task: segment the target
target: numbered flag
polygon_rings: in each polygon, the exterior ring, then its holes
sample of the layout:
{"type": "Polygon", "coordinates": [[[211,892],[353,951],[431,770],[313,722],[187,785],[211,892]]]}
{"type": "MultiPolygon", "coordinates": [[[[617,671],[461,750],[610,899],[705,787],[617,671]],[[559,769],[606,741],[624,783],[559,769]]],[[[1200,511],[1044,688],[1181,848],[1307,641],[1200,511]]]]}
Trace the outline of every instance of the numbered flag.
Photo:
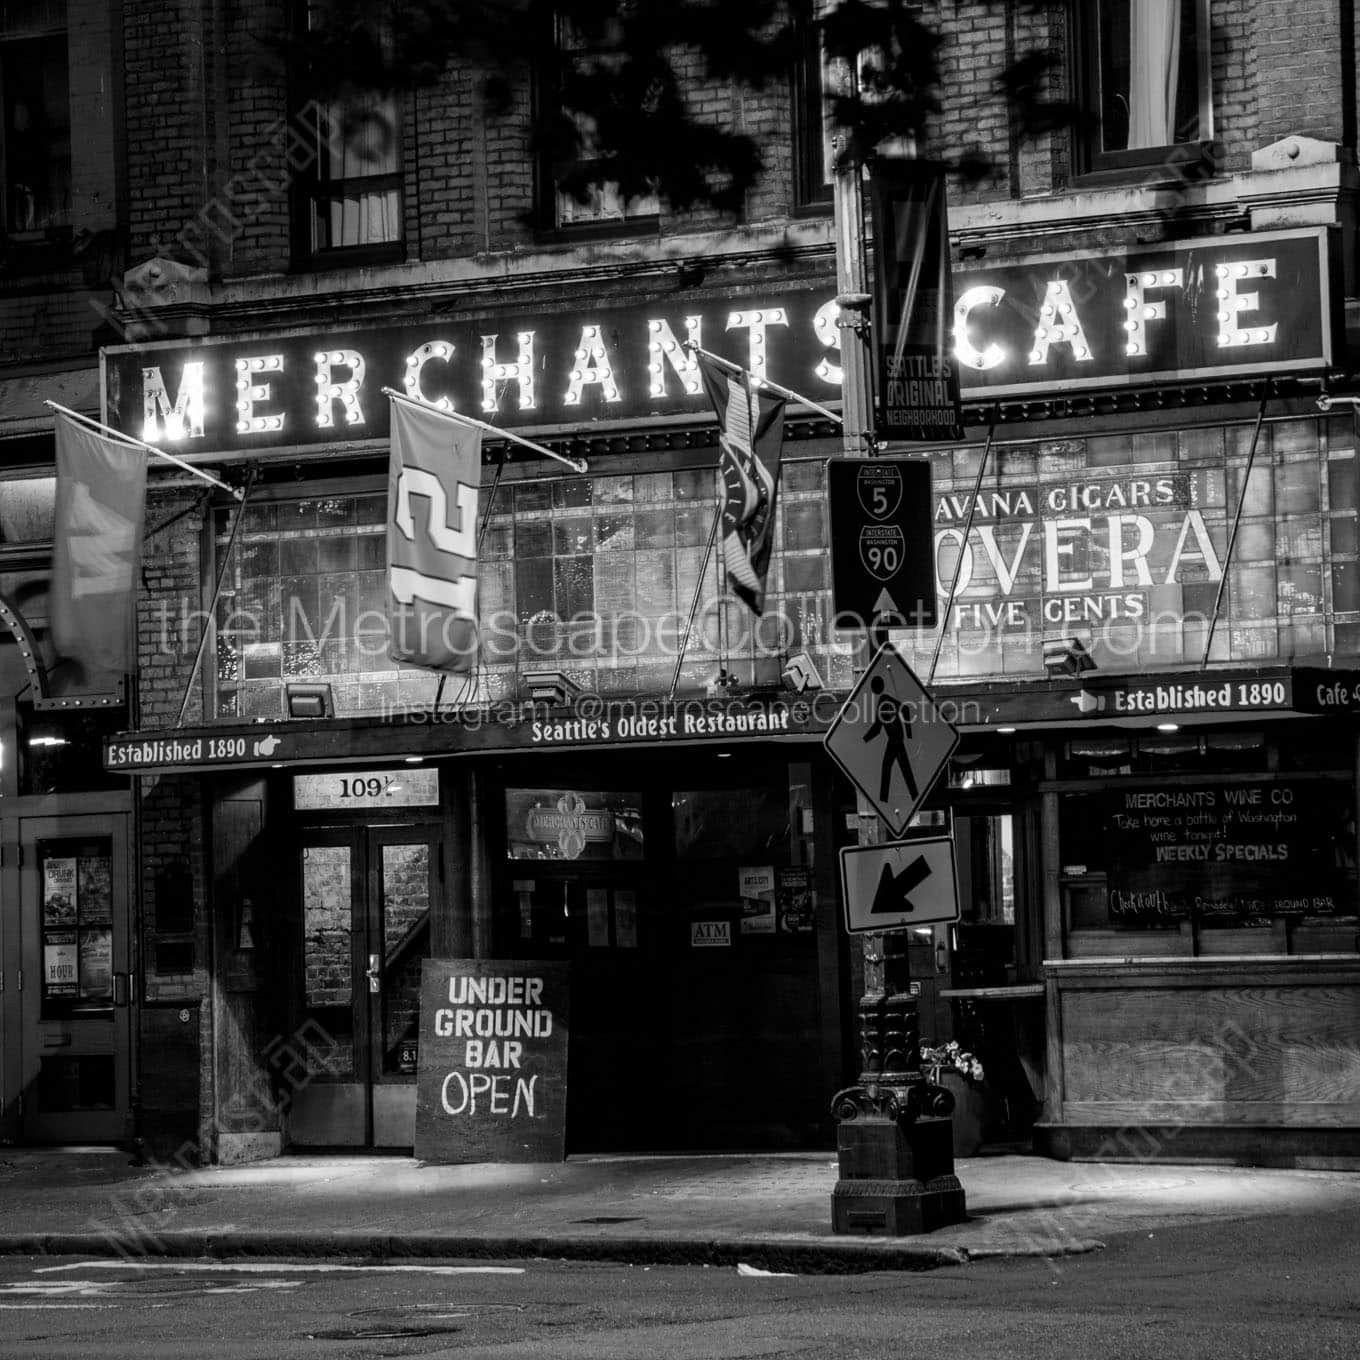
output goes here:
{"type": "Polygon", "coordinates": [[[476,543],[481,431],[436,412],[395,398],[391,402],[391,443],[388,497],[389,654],[393,660],[454,672],[472,671],[477,661],[476,596],[476,543]]]}
{"type": "Polygon", "coordinates": [[[140,566],[146,478],[146,454],[138,448],[100,434],[59,414],[55,421],[56,486],[53,555],[49,620],[55,653],[78,666],[82,682],[100,675],[121,675],[132,670],[134,593],[140,566]]]}
{"type": "Polygon", "coordinates": [[[758,391],[749,373],[721,366],[701,353],[696,357],[706,391],[720,419],[720,468],[723,484],[721,513],[723,544],[727,573],[732,589],[758,616],[763,612],[766,578],[773,545],[776,499],[779,479],[785,399],[758,391]]]}

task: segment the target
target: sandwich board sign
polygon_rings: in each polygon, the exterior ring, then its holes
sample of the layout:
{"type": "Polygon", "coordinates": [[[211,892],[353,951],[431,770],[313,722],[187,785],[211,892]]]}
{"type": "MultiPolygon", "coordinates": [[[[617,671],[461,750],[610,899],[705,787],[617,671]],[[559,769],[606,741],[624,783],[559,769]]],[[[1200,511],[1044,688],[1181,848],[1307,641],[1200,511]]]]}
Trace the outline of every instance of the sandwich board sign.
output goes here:
{"type": "Polygon", "coordinates": [[[844,848],[840,856],[846,930],[853,932],[873,932],[959,919],[957,880],[952,837],[930,837],[885,844],[844,848]]]}
{"type": "Polygon", "coordinates": [[[568,966],[562,962],[429,959],[423,960],[417,1058],[415,1156],[431,1163],[513,1162],[559,1162],[564,1160],[568,1030],[568,966]]]}
{"type": "Polygon", "coordinates": [[[866,669],[824,737],[825,748],[895,836],[901,836],[960,741],[957,731],[944,717],[916,676],[891,644],[884,644],[866,669]]]}

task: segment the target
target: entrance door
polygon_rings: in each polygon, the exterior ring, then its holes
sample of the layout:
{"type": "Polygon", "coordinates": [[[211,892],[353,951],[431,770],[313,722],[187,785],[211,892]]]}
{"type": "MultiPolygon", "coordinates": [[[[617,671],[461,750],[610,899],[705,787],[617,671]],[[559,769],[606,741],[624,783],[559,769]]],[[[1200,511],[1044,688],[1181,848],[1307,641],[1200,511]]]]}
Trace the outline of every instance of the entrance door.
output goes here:
{"type": "Polygon", "coordinates": [[[666,977],[657,964],[658,922],[635,864],[517,864],[513,886],[518,901],[520,957],[567,958],[570,962],[567,1128],[568,1153],[674,1145],[675,1113],[667,1098],[668,1037],[662,996],[666,977]]]}
{"type": "Polygon", "coordinates": [[[297,1145],[343,1147],[411,1147],[414,1141],[416,1051],[421,963],[430,954],[431,908],[437,898],[442,862],[439,827],[428,825],[307,829],[299,851],[302,1010],[310,1067],[292,1099],[289,1118],[290,1140],[297,1145]]]}
{"type": "Polygon", "coordinates": [[[5,1106],[19,1106],[18,1118],[5,1121],[28,1143],[117,1142],[130,1133],[130,1040],[127,815],[112,812],[86,816],[20,817],[6,824],[17,835],[5,854],[4,901],[19,903],[4,926],[5,1106]]]}

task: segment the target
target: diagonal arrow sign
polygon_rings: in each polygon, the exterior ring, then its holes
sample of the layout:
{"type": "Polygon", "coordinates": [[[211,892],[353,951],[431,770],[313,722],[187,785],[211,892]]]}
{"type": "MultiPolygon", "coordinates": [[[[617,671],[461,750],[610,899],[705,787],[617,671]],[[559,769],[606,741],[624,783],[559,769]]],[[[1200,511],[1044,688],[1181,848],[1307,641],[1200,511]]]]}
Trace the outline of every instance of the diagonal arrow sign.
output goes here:
{"type": "Polygon", "coordinates": [[[896,914],[915,909],[909,898],[909,894],[931,876],[931,867],[924,855],[920,855],[898,874],[894,875],[889,861],[883,864],[877,888],[869,914],[896,914]]]}

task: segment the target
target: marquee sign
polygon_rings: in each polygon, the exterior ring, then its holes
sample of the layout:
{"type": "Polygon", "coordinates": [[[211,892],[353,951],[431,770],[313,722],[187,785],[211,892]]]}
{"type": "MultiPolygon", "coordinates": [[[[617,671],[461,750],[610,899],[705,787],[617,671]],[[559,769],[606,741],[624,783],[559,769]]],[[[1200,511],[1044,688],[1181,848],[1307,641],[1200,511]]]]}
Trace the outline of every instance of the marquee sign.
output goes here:
{"type": "MultiPolygon", "coordinates": [[[[455,320],[110,348],[101,353],[109,422],[121,430],[185,453],[247,454],[272,448],[387,437],[388,405],[382,386],[509,427],[579,427],[595,421],[712,416],[693,359],[682,347],[687,339],[822,403],[839,399],[841,374],[834,284],[754,290],[738,278],[722,296],[677,300],[675,294],[628,306],[528,313],[502,312],[455,320]]],[[[956,271],[949,330],[965,399],[977,401],[1174,381],[1322,370],[1332,365],[1339,327],[1328,228],[1236,234],[1126,253],[1041,257],[956,271]]]]}
{"type": "Polygon", "coordinates": [[[1334,345],[1345,332],[1339,313],[1341,289],[1334,277],[1328,230],[1240,234],[1182,242],[1116,255],[1044,257],[955,275],[954,350],[966,395],[974,398],[1036,395],[1036,383],[1053,392],[1248,375],[1314,371],[1331,365],[1334,345]]]}

